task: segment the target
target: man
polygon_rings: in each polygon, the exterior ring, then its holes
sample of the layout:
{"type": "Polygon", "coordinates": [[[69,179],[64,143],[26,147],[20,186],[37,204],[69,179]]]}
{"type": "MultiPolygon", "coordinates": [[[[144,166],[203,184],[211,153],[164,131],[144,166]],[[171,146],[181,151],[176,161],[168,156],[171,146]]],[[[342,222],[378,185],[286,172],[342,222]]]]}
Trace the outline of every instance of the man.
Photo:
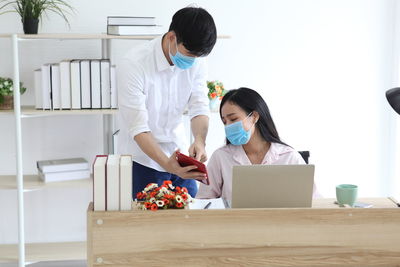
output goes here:
{"type": "Polygon", "coordinates": [[[191,122],[191,128],[194,140],[189,149],[189,155],[198,160],[206,161],[205,142],[208,129],[208,100],[206,94],[206,66],[203,57],[211,52],[216,42],[216,29],[212,16],[203,8],[187,7],[175,12],[168,32],[161,37],[155,39],[140,47],[133,48],[121,61],[117,67],[119,94],[119,106],[118,121],[120,128],[119,154],[133,154],[133,192],[134,196],[149,183],[156,183],[161,184],[165,180],[171,180],[175,186],[185,186],[193,198],[197,192],[197,187],[194,179],[204,179],[205,175],[199,172],[193,171],[195,166],[180,167],[176,159],[175,151],[182,146],[185,138],[183,126],[183,113],[186,105],[191,122]]]}

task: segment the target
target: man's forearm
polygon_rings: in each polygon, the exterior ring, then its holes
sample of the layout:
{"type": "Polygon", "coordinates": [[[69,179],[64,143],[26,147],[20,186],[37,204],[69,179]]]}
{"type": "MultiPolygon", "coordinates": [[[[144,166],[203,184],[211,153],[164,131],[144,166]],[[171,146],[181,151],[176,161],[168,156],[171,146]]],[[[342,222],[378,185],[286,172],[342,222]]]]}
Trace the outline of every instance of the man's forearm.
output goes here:
{"type": "Polygon", "coordinates": [[[134,137],[134,139],[137,143],[143,152],[165,169],[167,165],[168,158],[154,139],[151,133],[152,132],[145,132],[139,134],[134,137]]]}
{"type": "Polygon", "coordinates": [[[193,137],[194,135],[195,142],[201,142],[205,145],[207,135],[208,131],[209,120],[208,116],[202,115],[200,115],[193,118],[192,118],[191,122],[191,126],[193,137]]]}

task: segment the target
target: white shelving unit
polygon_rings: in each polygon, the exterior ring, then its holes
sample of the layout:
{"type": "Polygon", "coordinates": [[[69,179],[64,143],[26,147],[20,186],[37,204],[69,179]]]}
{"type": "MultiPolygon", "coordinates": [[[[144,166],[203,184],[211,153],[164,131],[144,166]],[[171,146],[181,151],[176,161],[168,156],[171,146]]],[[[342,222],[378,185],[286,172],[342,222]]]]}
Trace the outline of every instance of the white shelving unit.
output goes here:
{"type": "MultiPolygon", "coordinates": [[[[23,175],[21,119],[36,117],[67,115],[80,115],[99,114],[103,116],[104,153],[107,154],[112,150],[112,144],[111,140],[113,123],[113,115],[118,110],[112,109],[66,110],[36,110],[34,107],[28,106],[21,107],[20,103],[19,78],[19,50],[18,45],[21,40],[29,41],[40,40],[87,40],[94,39],[101,40],[102,44],[102,58],[110,58],[111,44],[111,40],[115,39],[136,40],[152,40],[160,35],[124,36],[119,36],[103,34],[82,34],[75,33],[65,34],[56,33],[52,34],[37,34],[33,35],[19,34],[0,34],[0,38],[9,38],[12,42],[13,64],[13,80],[15,85],[14,92],[14,111],[0,111],[0,116],[14,115],[16,128],[16,151],[17,175],[4,175],[0,176],[0,189],[17,189],[18,195],[18,256],[16,252],[17,245],[0,245],[0,263],[14,261],[18,260],[19,267],[25,266],[25,262],[31,262],[51,260],[81,260],[86,259],[86,242],[44,243],[25,244],[24,209],[24,199],[23,192],[53,187],[58,187],[91,186],[91,179],[50,183],[46,184],[40,181],[38,175],[23,175]]],[[[224,35],[219,35],[218,39],[226,39],[231,37],[224,35]]]]}
{"type": "Polygon", "coordinates": [[[36,190],[48,187],[83,186],[90,186],[90,179],[46,184],[42,183],[37,176],[33,175],[23,176],[21,119],[35,117],[66,115],[101,114],[103,118],[104,153],[108,154],[111,150],[112,143],[110,139],[113,123],[113,114],[117,111],[112,109],[84,110],[37,110],[32,107],[20,107],[19,78],[19,50],[18,45],[20,40],[82,40],[97,39],[102,41],[102,58],[109,58],[111,49],[111,39],[118,39],[151,40],[158,36],[153,35],[139,36],[114,36],[103,34],[39,34],[35,35],[17,34],[0,34],[0,38],[9,38],[12,40],[13,66],[14,73],[13,78],[15,86],[14,91],[14,111],[1,111],[0,115],[14,114],[15,118],[16,132],[16,152],[17,172],[16,176],[0,176],[0,189],[13,189],[17,188],[18,196],[18,258],[15,254],[16,245],[0,245],[0,261],[15,261],[17,258],[20,266],[25,266],[25,262],[45,260],[60,260],[85,259],[86,253],[86,247],[85,242],[65,243],[45,243],[25,244],[25,236],[23,195],[24,191],[36,190]]]}

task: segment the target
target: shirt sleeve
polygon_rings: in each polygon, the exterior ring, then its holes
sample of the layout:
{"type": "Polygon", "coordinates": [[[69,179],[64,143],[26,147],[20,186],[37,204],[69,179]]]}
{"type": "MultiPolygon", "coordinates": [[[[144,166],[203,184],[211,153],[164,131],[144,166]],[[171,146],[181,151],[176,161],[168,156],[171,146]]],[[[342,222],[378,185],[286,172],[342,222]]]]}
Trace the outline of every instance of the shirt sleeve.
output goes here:
{"type": "Polygon", "coordinates": [[[119,110],[122,120],[127,126],[128,132],[131,138],[132,138],[141,133],[150,131],[148,124],[148,112],[146,106],[146,98],[144,86],[144,71],[138,66],[126,59],[123,59],[117,67],[118,95],[119,110]]]}
{"type": "Polygon", "coordinates": [[[196,198],[205,199],[213,198],[217,198],[221,197],[222,193],[223,181],[220,156],[218,154],[218,149],[211,157],[207,166],[207,170],[210,183],[209,185],[204,185],[206,184],[201,183],[197,194],[196,193],[196,198]]]}
{"type": "Polygon", "coordinates": [[[191,119],[199,115],[204,115],[209,116],[209,103],[207,95],[207,67],[205,58],[200,58],[197,63],[198,65],[194,75],[191,95],[189,99],[188,106],[189,118],[191,119]]]}

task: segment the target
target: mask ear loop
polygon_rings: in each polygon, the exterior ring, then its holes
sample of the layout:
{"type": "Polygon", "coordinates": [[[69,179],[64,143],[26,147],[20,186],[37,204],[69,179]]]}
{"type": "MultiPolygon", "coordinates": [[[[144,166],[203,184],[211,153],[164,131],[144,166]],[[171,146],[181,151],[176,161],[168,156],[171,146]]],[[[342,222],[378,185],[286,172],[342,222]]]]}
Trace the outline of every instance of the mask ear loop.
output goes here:
{"type": "MultiPolygon", "coordinates": [[[[250,112],[244,120],[246,120],[253,114],[253,110],[252,112],[250,112]]],[[[253,123],[249,130],[249,131],[255,126],[255,122],[254,125],[253,123]]],[[[242,121],[242,126],[244,129],[243,125],[244,126],[242,121]]]]}

